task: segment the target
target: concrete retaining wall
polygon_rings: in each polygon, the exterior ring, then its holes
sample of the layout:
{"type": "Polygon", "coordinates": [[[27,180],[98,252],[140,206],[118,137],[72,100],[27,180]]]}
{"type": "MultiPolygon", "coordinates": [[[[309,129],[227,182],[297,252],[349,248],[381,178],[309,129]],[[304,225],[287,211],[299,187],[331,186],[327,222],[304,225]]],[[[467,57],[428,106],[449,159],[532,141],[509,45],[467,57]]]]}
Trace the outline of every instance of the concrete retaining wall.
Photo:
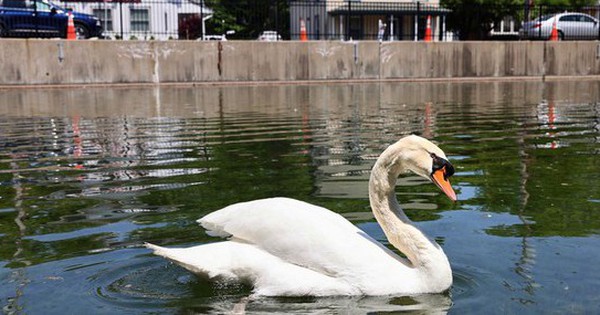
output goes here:
{"type": "Polygon", "coordinates": [[[120,84],[141,83],[246,82],[272,81],[402,79],[501,77],[585,76],[600,75],[600,43],[596,41],[584,42],[438,42],[383,42],[366,41],[356,42],[320,41],[298,42],[294,41],[274,42],[238,41],[216,42],[168,41],[79,41],[3,39],[0,46],[0,85],[120,84]]]}

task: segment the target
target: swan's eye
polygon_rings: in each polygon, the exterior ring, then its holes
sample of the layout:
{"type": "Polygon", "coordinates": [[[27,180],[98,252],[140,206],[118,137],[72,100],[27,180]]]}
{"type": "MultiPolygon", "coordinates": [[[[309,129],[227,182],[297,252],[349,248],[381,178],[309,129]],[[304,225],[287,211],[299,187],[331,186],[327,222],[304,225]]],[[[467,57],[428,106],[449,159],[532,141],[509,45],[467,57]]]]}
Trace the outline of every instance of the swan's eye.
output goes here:
{"type": "Polygon", "coordinates": [[[455,171],[453,165],[448,161],[446,161],[446,169],[445,167],[446,172],[446,176],[449,177],[453,175],[455,171]]]}
{"type": "Polygon", "coordinates": [[[443,158],[439,157],[436,154],[432,153],[430,154],[431,156],[433,161],[432,168],[432,174],[441,169],[443,169],[444,173],[444,177],[447,178],[453,175],[455,171],[454,168],[450,162],[443,158]]]}

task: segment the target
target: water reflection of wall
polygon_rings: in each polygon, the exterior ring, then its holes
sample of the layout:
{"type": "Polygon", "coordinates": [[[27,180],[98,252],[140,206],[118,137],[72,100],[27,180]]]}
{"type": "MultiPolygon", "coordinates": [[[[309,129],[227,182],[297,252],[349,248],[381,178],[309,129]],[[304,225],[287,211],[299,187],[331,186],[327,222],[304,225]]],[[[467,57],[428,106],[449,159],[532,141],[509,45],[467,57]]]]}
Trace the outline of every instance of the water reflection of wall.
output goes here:
{"type": "MultiPolygon", "coordinates": [[[[247,114],[249,121],[256,117],[295,117],[302,121],[302,128],[309,130],[312,143],[319,147],[319,139],[340,139],[327,144],[329,152],[356,152],[353,158],[358,162],[363,154],[374,154],[378,152],[365,152],[360,143],[376,143],[379,150],[404,133],[419,133],[433,138],[452,126],[444,117],[459,113],[479,119],[496,111],[513,111],[519,116],[521,109],[514,106],[498,107],[497,104],[535,104],[530,114],[538,117],[550,130],[555,121],[569,116],[573,106],[565,106],[561,99],[569,100],[568,104],[589,102],[598,98],[600,83],[595,81],[546,83],[526,81],[516,83],[502,82],[428,83],[404,83],[309,85],[261,86],[138,88],[100,88],[31,90],[27,89],[5,90],[0,95],[0,115],[7,117],[49,117],[48,123],[59,120],[73,135],[73,150],[80,150],[77,146],[84,146],[88,156],[106,152],[116,156],[140,156],[146,154],[159,154],[160,146],[180,140],[169,138],[181,128],[179,119],[195,118],[214,121],[234,115],[247,114]],[[148,136],[158,137],[160,143],[147,143],[148,136]],[[136,125],[144,123],[143,132],[148,134],[141,135],[136,125]],[[135,118],[152,118],[156,123],[135,118]],[[330,137],[343,131],[344,137],[330,137]],[[98,118],[111,118],[109,124],[98,118]],[[152,153],[148,153],[147,146],[152,146],[152,153]],[[171,124],[165,119],[174,119],[171,124]]],[[[329,163],[342,163],[332,158],[329,163]]],[[[168,154],[168,144],[163,153],[168,154]]]]}
{"type": "MultiPolygon", "coordinates": [[[[248,124],[237,132],[250,132],[253,119],[283,119],[281,123],[286,124],[291,118],[299,122],[299,130],[310,147],[315,164],[324,175],[319,183],[321,193],[332,196],[342,191],[357,195],[367,195],[363,182],[377,154],[386,146],[404,134],[415,133],[435,138],[456,130],[448,117],[459,114],[475,122],[500,112],[518,117],[523,115],[537,117],[542,125],[548,127],[550,146],[559,144],[560,138],[552,129],[554,122],[569,116],[574,109],[560,102],[561,98],[569,100],[569,104],[589,102],[598,98],[600,83],[592,81],[576,82],[541,82],[526,81],[514,83],[507,82],[419,83],[396,82],[373,84],[288,85],[200,87],[55,89],[39,90],[5,90],[0,95],[0,115],[7,117],[39,117],[44,125],[59,122],[64,133],[71,134],[66,144],[54,143],[55,149],[74,155],[85,151],[85,163],[90,166],[101,161],[103,156],[119,157],[111,161],[115,167],[137,166],[143,159],[145,163],[172,163],[186,159],[186,150],[206,145],[212,139],[200,139],[203,135],[194,134],[219,127],[218,122],[231,117],[248,120],[248,124]],[[530,109],[523,109],[512,104],[531,104],[530,109]],[[547,99],[551,102],[539,102],[547,99]]],[[[40,127],[39,136],[44,137],[47,127],[40,127]]],[[[117,171],[114,176],[135,176],[130,173],[120,175],[117,171]]]]}
{"type": "Polygon", "coordinates": [[[279,86],[177,87],[151,88],[90,88],[68,89],[25,89],[3,90],[0,94],[0,116],[41,117],[57,116],[108,117],[124,116],[135,117],[194,117],[213,118],[228,113],[252,112],[266,114],[281,114],[297,112],[310,105],[310,111],[341,111],[348,110],[347,105],[355,102],[364,105],[358,110],[373,111],[373,102],[383,109],[400,103],[409,105],[422,103],[426,100],[438,104],[450,104],[454,103],[475,104],[484,109],[487,104],[517,101],[536,105],[540,99],[568,99],[574,102],[586,102],[597,99],[600,92],[600,82],[592,81],[552,82],[546,83],[530,81],[519,82],[410,83],[402,82],[371,84],[295,85],[279,86]]]}

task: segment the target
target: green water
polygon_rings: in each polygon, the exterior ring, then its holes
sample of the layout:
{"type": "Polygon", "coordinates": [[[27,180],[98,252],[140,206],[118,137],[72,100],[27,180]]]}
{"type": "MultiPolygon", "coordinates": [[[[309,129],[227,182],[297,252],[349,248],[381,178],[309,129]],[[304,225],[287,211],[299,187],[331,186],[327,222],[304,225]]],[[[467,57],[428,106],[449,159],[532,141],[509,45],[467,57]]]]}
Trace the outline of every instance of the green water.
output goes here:
{"type": "Polygon", "coordinates": [[[6,314],[228,313],[244,310],[248,313],[334,313],[355,314],[419,310],[464,313],[600,313],[600,157],[600,81],[568,82],[401,83],[231,87],[3,90],[0,94],[0,304],[6,314]],[[214,241],[194,221],[204,215],[232,203],[266,197],[285,196],[311,202],[339,212],[369,234],[389,246],[370,212],[366,188],[369,172],[379,152],[399,138],[415,132],[437,142],[457,169],[452,181],[460,202],[452,203],[431,184],[412,175],[401,179],[397,188],[398,197],[408,215],[441,244],[452,263],[455,285],[447,293],[415,296],[300,298],[248,298],[252,289],[239,283],[210,283],[152,254],[140,244],[150,242],[168,246],[190,246],[214,241]]]}

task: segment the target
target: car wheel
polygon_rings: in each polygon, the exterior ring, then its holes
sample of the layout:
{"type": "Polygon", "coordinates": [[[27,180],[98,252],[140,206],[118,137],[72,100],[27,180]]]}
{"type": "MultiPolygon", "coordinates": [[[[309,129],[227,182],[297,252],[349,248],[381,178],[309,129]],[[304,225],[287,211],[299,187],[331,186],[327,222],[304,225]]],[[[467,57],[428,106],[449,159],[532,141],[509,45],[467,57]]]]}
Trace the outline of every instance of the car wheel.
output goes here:
{"type": "Polygon", "coordinates": [[[8,32],[7,32],[5,27],[3,26],[5,25],[0,24],[0,37],[6,37],[8,32]]]}
{"type": "Polygon", "coordinates": [[[75,23],[75,29],[76,37],[78,40],[81,39],[85,39],[89,38],[89,32],[87,28],[83,25],[79,23],[75,23]]]}
{"type": "Polygon", "coordinates": [[[558,39],[559,41],[563,41],[565,39],[564,37],[564,33],[562,31],[558,31],[558,39]]]}

